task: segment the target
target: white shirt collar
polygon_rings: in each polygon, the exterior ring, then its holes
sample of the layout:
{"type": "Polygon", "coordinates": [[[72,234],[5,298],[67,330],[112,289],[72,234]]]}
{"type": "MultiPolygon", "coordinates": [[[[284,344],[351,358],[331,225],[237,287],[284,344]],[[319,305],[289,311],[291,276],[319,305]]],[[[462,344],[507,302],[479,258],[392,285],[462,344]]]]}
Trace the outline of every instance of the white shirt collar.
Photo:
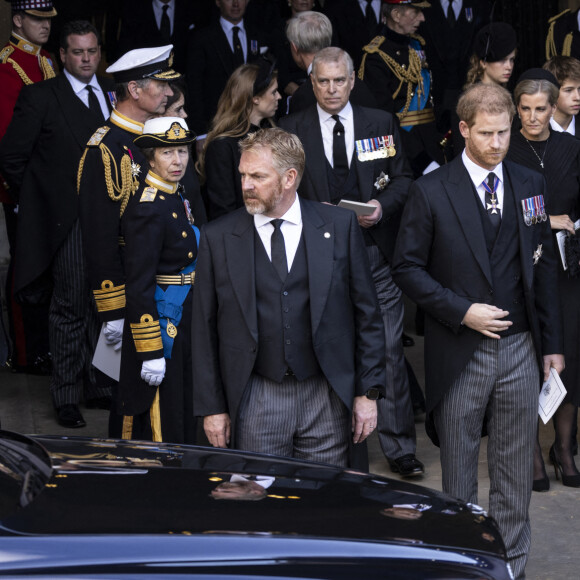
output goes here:
{"type": "Polygon", "coordinates": [[[462,160],[476,188],[478,188],[487,178],[489,173],[493,172],[503,184],[503,168],[502,163],[499,164],[494,168],[490,170],[482,167],[473,162],[467,155],[464,148],[462,155],[462,160]]]}
{"type": "MultiPolygon", "coordinates": [[[[302,224],[300,202],[296,193],[295,199],[291,207],[287,211],[280,219],[287,221],[295,225],[302,224]]],[[[276,218],[269,217],[262,214],[254,214],[254,222],[256,229],[260,228],[269,223],[276,218]]]]}
{"type": "Polygon", "coordinates": [[[574,136],[576,135],[575,126],[575,116],[573,116],[569,125],[566,130],[558,123],[557,123],[553,117],[550,120],[550,124],[552,128],[556,131],[561,132],[566,132],[574,136]]]}
{"type": "Polygon", "coordinates": [[[233,34],[232,30],[234,26],[237,26],[240,30],[245,32],[244,24],[244,20],[242,19],[238,24],[234,24],[227,20],[222,17],[220,17],[220,24],[222,28],[227,35],[233,34]]]}
{"type": "Polygon", "coordinates": [[[84,82],[79,80],[70,73],[69,73],[65,67],[64,72],[66,77],[69,81],[73,90],[73,92],[77,95],[86,88],[87,84],[91,85],[92,88],[101,92],[101,88],[98,83],[96,75],[93,76],[88,84],[84,82]]]}
{"type": "MultiPolygon", "coordinates": [[[[346,120],[352,118],[353,114],[353,110],[350,101],[348,101],[344,108],[338,113],[339,117],[346,120]]],[[[319,104],[317,104],[317,108],[319,117],[321,123],[327,122],[332,116],[332,114],[328,113],[321,108],[319,104]]]]}

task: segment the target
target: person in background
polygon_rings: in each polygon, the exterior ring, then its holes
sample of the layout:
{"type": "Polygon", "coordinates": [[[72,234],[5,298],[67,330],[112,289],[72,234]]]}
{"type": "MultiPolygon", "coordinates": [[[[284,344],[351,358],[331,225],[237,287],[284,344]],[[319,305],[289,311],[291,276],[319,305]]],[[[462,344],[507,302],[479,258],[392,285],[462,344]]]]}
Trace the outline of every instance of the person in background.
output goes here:
{"type": "MultiPolygon", "coordinates": [[[[514,91],[514,98],[521,123],[521,129],[513,133],[506,158],[543,174],[547,184],[546,210],[554,237],[554,244],[557,244],[556,234],[562,231],[570,240],[576,236],[575,222],[580,219],[580,141],[567,133],[551,130],[550,120],[556,109],[559,91],[558,80],[547,70],[536,68],[527,71],[521,75],[514,91]]],[[[548,454],[558,477],[566,487],[580,487],[580,474],[574,462],[573,449],[580,392],[580,273],[569,265],[565,271],[562,261],[558,259],[558,296],[562,317],[566,367],[561,373],[561,379],[567,391],[566,397],[554,413],[553,420],[556,438],[548,454]]],[[[533,486],[535,491],[545,491],[549,489],[550,483],[544,467],[539,440],[536,439],[533,486]]]]}
{"type": "Polygon", "coordinates": [[[580,137],[580,127],[577,130],[576,117],[580,111],[580,62],[577,58],[562,56],[554,56],[542,66],[554,75],[560,85],[559,95],[554,114],[550,120],[550,124],[553,130],[558,131],[565,131],[575,136],[580,137]]]}
{"type": "MultiPolygon", "coordinates": [[[[12,31],[9,41],[0,51],[0,139],[2,139],[11,120],[18,97],[22,87],[55,77],[55,70],[49,54],[41,47],[48,42],[51,29],[52,18],[58,13],[50,0],[7,0],[11,3],[12,31]]],[[[38,374],[51,374],[51,364],[48,340],[48,307],[49,297],[42,291],[38,300],[21,303],[16,299],[14,292],[14,278],[17,226],[17,202],[7,189],[8,185],[0,175],[0,200],[3,206],[11,258],[6,281],[6,291],[9,326],[12,348],[10,363],[13,369],[38,374]]]]}
{"type": "Polygon", "coordinates": [[[180,181],[185,174],[190,154],[190,144],[196,139],[188,130],[186,122],[181,117],[159,117],[145,122],[142,135],[137,136],[134,141],[141,149],[147,161],[144,176],[121,219],[121,229],[125,245],[126,313],[118,394],[119,411],[123,416],[123,439],[140,439],[178,443],[195,443],[196,423],[194,418],[191,349],[191,308],[199,234],[199,230],[194,224],[189,205],[184,198],[180,181]]]}
{"type": "Polygon", "coordinates": [[[112,105],[108,97],[113,88],[112,80],[95,76],[101,58],[99,33],[88,21],[72,21],[62,28],[60,56],[65,72],[56,78],[24,87],[20,94],[11,123],[0,145],[0,167],[13,193],[19,201],[19,224],[17,233],[15,290],[26,294],[44,275],[52,281],[52,292],[49,311],[49,343],[52,356],[51,393],[59,424],[68,428],[82,427],[86,424],[78,406],[84,393],[86,407],[110,408],[110,387],[102,375],[90,368],[100,328],[88,285],[78,217],[77,168],[86,143],[94,132],[109,116],[112,105]]]}
{"type": "Polygon", "coordinates": [[[209,221],[244,206],[240,176],[238,169],[240,157],[238,143],[249,134],[263,128],[275,126],[273,119],[281,97],[278,91],[277,76],[273,63],[265,58],[254,63],[242,65],[230,77],[218,104],[218,110],[212,122],[212,127],[205,141],[203,151],[197,164],[198,170],[205,188],[209,221]]]}

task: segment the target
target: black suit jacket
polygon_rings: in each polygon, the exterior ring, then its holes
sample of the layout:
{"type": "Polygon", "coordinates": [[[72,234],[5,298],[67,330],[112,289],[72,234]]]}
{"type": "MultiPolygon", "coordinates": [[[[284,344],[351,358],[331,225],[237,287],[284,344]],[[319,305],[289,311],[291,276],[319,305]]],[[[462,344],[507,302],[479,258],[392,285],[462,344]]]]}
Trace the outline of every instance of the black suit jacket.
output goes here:
{"type": "Polygon", "coordinates": [[[323,12],[327,15],[331,22],[333,27],[333,45],[338,46],[347,52],[354,61],[355,69],[359,68],[363,53],[362,48],[369,43],[378,32],[380,28],[380,25],[372,35],[368,32],[365,21],[365,17],[362,11],[358,0],[326,0],[323,12]]]}
{"type": "MultiPolygon", "coordinates": [[[[187,71],[188,100],[187,105],[189,116],[188,122],[193,131],[199,135],[207,133],[211,121],[217,109],[217,104],[229,77],[235,69],[234,56],[226,35],[218,21],[202,29],[193,31],[188,50],[187,71]]],[[[260,48],[268,46],[267,34],[252,27],[250,23],[244,21],[247,41],[247,62],[254,60],[260,55],[260,48]],[[252,49],[252,41],[257,41],[256,45],[252,49]]]]}
{"type": "MultiPolygon", "coordinates": [[[[413,185],[402,219],[393,262],[393,278],[402,290],[426,312],[425,331],[425,359],[427,410],[432,411],[467,364],[484,335],[460,324],[472,303],[492,303],[493,283],[480,214],[472,190],[473,184],[460,156],[452,162],[417,180],[413,185]]],[[[539,364],[542,355],[562,353],[561,331],[556,282],[556,266],[549,221],[530,226],[525,225],[521,211],[521,200],[540,194],[547,196],[544,176],[508,161],[503,162],[504,177],[510,179],[517,208],[517,227],[512,240],[519,245],[525,304],[539,364]],[[541,243],[543,252],[537,264],[533,265],[533,254],[541,243]]]]}
{"type": "MultiPolygon", "coordinates": [[[[133,49],[140,48],[162,46],[166,44],[158,28],[151,0],[126,0],[123,4],[121,27],[118,44],[118,57],[133,49]]],[[[204,13],[208,10],[200,5],[200,1],[182,0],[176,0],[172,35],[169,42],[174,45],[174,68],[184,74],[186,69],[187,46],[190,30],[207,23],[208,16],[204,13]]]]}
{"type": "MultiPolygon", "coordinates": [[[[96,117],[73,92],[70,82],[63,74],[52,79],[24,87],[20,94],[11,123],[0,145],[0,164],[2,173],[19,203],[19,224],[17,236],[17,263],[24,266],[16,270],[15,289],[20,290],[38,278],[49,266],[56,251],[60,246],[78,217],[77,172],[79,162],[89,138],[104,121],[96,117]]],[[[99,78],[99,83],[104,92],[108,104],[107,92],[113,89],[110,79],[99,78]]]]}
{"type": "MultiPolygon", "coordinates": [[[[319,364],[330,385],[348,408],[352,409],[353,399],[373,387],[383,388],[385,381],[385,353],[384,332],[363,240],[354,214],[350,211],[300,199],[309,281],[312,343],[319,364]]],[[[204,416],[227,412],[235,423],[241,399],[253,369],[257,354],[258,334],[255,277],[255,230],[253,217],[243,207],[203,227],[200,243],[194,290],[192,342],[194,378],[194,407],[197,415],[204,416]]]]}
{"type": "MultiPolygon", "coordinates": [[[[353,106],[355,140],[392,135],[397,153],[394,157],[369,161],[360,161],[354,151],[351,163],[355,163],[357,173],[361,202],[377,199],[382,205],[383,217],[380,224],[368,230],[387,260],[392,256],[401,211],[406,201],[412,177],[410,169],[402,148],[398,129],[392,115],[380,110],[353,106]],[[380,191],[374,186],[382,171],[391,179],[386,188],[380,191]]],[[[305,110],[280,120],[280,126],[288,131],[297,134],[303,144],[306,155],[306,166],[304,175],[298,189],[300,195],[305,198],[321,202],[331,202],[327,173],[327,162],[324,149],[317,107],[313,106],[305,110]]]]}

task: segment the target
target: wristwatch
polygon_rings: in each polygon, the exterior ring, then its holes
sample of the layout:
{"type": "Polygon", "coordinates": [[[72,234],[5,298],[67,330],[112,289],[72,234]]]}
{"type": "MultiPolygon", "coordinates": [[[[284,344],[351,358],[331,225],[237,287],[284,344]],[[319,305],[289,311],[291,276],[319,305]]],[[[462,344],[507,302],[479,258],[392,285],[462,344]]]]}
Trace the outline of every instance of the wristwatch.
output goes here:
{"type": "Polygon", "coordinates": [[[366,391],[365,396],[370,400],[375,400],[375,401],[381,398],[382,398],[382,393],[379,389],[375,388],[371,388],[366,391]]]}

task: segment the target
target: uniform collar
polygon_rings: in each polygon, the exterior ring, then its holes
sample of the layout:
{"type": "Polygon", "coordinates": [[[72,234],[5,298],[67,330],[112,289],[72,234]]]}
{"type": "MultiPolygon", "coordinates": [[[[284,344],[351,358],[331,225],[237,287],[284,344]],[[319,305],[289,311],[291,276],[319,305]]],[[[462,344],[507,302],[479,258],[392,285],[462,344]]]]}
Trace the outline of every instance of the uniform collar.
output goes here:
{"type": "Polygon", "coordinates": [[[109,120],[115,125],[129,132],[140,136],[143,132],[144,125],[125,116],[115,109],[113,109],[109,120]]]}
{"type": "Polygon", "coordinates": [[[149,170],[145,178],[145,183],[162,191],[169,194],[173,194],[176,193],[179,184],[177,183],[169,182],[163,179],[153,172],[154,171],[149,170]]]}
{"type": "Polygon", "coordinates": [[[36,56],[40,53],[42,47],[29,41],[18,35],[14,32],[11,32],[10,42],[14,47],[19,49],[29,54],[36,56]]]}

